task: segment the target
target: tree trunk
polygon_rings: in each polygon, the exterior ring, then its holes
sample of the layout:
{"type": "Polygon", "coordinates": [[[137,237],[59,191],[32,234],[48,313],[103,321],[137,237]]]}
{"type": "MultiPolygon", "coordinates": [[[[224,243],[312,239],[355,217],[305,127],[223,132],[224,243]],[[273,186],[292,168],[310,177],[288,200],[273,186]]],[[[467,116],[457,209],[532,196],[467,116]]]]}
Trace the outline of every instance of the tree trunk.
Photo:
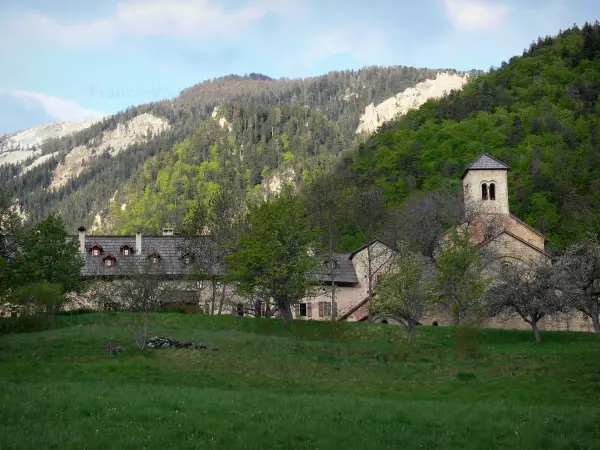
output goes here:
{"type": "Polygon", "coordinates": [[[332,296],[331,315],[331,319],[335,320],[337,316],[336,289],[335,282],[335,278],[336,270],[335,261],[333,261],[333,246],[332,225],[330,220],[328,224],[329,232],[329,261],[331,281],[332,296]]]}
{"type": "Polygon", "coordinates": [[[226,289],[226,285],[224,283],[223,285],[220,299],[219,301],[218,314],[221,315],[224,302],[225,298],[226,289]]]}
{"type": "Polygon", "coordinates": [[[415,324],[410,321],[408,323],[409,330],[408,337],[408,345],[411,345],[413,341],[414,336],[416,329],[416,324],[415,324]]]}
{"type": "Polygon", "coordinates": [[[367,276],[368,280],[368,305],[369,310],[368,317],[368,322],[373,322],[373,318],[370,310],[371,306],[372,294],[373,278],[372,267],[372,263],[371,246],[367,243],[367,254],[368,272],[367,276]]]}
{"type": "Polygon", "coordinates": [[[591,317],[593,326],[596,333],[600,333],[600,315],[598,314],[593,314],[591,317]]]}
{"type": "Polygon", "coordinates": [[[531,326],[535,337],[536,343],[540,343],[541,342],[541,338],[538,327],[537,326],[537,322],[531,322],[531,326]]]}
{"type": "Polygon", "coordinates": [[[211,310],[210,314],[213,315],[215,314],[216,296],[216,279],[213,277],[211,281],[212,290],[211,294],[211,310]]]}
{"type": "Polygon", "coordinates": [[[279,304],[279,308],[282,320],[283,323],[287,325],[291,323],[293,318],[292,314],[291,307],[287,302],[278,302],[279,304]]]}

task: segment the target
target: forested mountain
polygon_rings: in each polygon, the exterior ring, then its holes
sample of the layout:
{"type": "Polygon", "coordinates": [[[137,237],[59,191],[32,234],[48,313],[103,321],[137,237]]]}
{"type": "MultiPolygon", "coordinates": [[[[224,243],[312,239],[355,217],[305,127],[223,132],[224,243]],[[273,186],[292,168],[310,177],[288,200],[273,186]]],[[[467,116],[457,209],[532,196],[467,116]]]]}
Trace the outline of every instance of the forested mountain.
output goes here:
{"type": "Polygon", "coordinates": [[[199,197],[207,203],[213,193],[221,187],[226,187],[240,199],[253,195],[268,195],[279,190],[282,184],[289,181],[297,183],[315,166],[334,167],[339,155],[348,145],[348,138],[340,130],[338,125],[320,113],[309,108],[296,106],[267,107],[260,105],[229,103],[219,108],[213,120],[204,121],[193,135],[174,146],[172,151],[165,151],[147,161],[123,188],[119,189],[112,212],[107,219],[108,223],[119,232],[134,232],[138,228],[156,230],[165,225],[181,227],[190,208],[199,197]]]}
{"type": "Polygon", "coordinates": [[[548,235],[554,247],[560,247],[590,230],[600,231],[600,24],[565,30],[557,36],[538,40],[520,57],[514,57],[488,73],[470,82],[463,90],[436,101],[430,101],[420,108],[385,126],[360,147],[356,155],[345,160],[344,168],[352,172],[354,181],[361,186],[375,184],[385,192],[390,206],[399,206],[409,195],[442,187],[459,187],[462,169],[483,150],[510,165],[509,182],[511,211],[548,235]]]}
{"type": "MultiPolygon", "coordinates": [[[[140,182],[145,172],[153,176],[165,172],[150,167],[175,164],[177,149],[185,148],[189,150],[183,157],[191,165],[204,163],[219,164],[220,176],[227,173],[231,182],[239,185],[240,192],[256,191],[266,175],[280,173],[279,166],[300,169],[293,172],[300,176],[304,168],[320,158],[327,159],[354,145],[357,139],[355,133],[361,115],[369,104],[378,103],[404,90],[428,79],[435,79],[440,70],[396,66],[392,67],[370,67],[356,71],[331,72],[323,76],[300,79],[272,79],[259,73],[242,76],[232,75],[204,82],[185,90],[176,98],[129,108],[74,134],[44,142],[34,157],[20,165],[8,164],[0,166],[0,183],[12,187],[23,211],[30,221],[37,222],[51,212],[58,212],[65,220],[68,227],[99,225],[109,209],[113,209],[116,200],[125,202],[124,194],[133,195],[134,204],[142,193],[140,182]],[[218,107],[219,119],[226,120],[232,127],[231,131],[216,130],[213,115],[218,107]],[[235,167],[241,175],[230,175],[235,167]]],[[[138,219],[143,223],[156,223],[146,215],[127,219],[126,224],[138,219]]],[[[161,194],[162,201],[174,206],[176,199],[161,194]]],[[[444,70],[455,75],[455,70],[444,70]]]]}

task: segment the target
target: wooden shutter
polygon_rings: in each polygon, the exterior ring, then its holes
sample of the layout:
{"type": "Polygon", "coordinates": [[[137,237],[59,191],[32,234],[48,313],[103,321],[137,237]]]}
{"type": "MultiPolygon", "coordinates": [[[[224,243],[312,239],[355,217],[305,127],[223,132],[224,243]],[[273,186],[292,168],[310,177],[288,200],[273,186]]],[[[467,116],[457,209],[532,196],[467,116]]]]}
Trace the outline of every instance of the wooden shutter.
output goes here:
{"type": "Polygon", "coordinates": [[[324,302],[319,302],[319,317],[323,317],[324,315],[324,302]]]}
{"type": "Polygon", "coordinates": [[[296,318],[300,317],[300,306],[301,305],[297,304],[295,306],[295,316],[296,318]]]}
{"type": "Polygon", "coordinates": [[[312,317],[312,303],[307,303],[306,305],[307,311],[307,315],[309,318],[312,317]]]}

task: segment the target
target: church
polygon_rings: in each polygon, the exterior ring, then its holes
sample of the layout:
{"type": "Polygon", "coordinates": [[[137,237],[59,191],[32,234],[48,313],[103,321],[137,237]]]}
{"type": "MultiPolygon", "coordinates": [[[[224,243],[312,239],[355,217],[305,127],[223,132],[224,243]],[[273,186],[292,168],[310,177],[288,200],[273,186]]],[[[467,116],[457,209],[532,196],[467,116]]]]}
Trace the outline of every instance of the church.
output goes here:
{"type": "MultiPolygon", "coordinates": [[[[552,258],[546,251],[547,237],[511,213],[509,207],[508,171],[511,169],[503,162],[489,155],[483,153],[465,169],[461,176],[466,214],[466,222],[463,226],[468,228],[475,243],[486,248],[493,257],[489,265],[504,264],[552,264],[552,258]]],[[[594,331],[590,322],[584,317],[567,318],[559,316],[542,319],[539,324],[541,330],[557,330],[594,331]]],[[[341,313],[340,320],[353,321],[365,321],[369,319],[368,298],[364,299],[341,313]]],[[[502,320],[498,318],[489,319],[483,326],[496,328],[529,329],[529,325],[519,317],[508,320],[502,320]]],[[[433,312],[421,320],[421,325],[452,325],[451,316],[433,312]]],[[[390,324],[394,319],[381,317],[373,320],[390,324]]]]}

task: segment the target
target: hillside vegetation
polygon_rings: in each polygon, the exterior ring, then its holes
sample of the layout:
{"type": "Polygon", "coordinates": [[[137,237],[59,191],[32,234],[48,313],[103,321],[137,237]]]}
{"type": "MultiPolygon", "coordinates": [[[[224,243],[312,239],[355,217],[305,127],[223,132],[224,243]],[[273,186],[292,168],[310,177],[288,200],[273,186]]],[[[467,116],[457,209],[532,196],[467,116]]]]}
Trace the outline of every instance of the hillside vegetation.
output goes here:
{"type": "Polygon", "coordinates": [[[600,198],[598,194],[600,171],[600,24],[566,30],[557,36],[538,40],[520,57],[514,57],[497,68],[467,84],[464,89],[437,101],[429,101],[419,109],[384,127],[363,145],[354,159],[346,161],[346,166],[351,168],[357,183],[365,185],[376,184],[386,193],[390,205],[398,206],[411,194],[449,186],[458,190],[462,170],[483,150],[510,165],[509,182],[511,211],[547,235],[558,248],[590,230],[597,230],[600,225],[600,198]]]}
{"type": "MultiPolygon", "coordinates": [[[[37,157],[51,155],[46,161],[23,174],[17,165],[0,166],[0,184],[10,186],[28,218],[35,223],[52,212],[58,212],[65,220],[68,227],[73,229],[80,225],[91,226],[97,213],[105,214],[116,191],[124,186],[148,159],[164,152],[171,152],[174,145],[194,136],[199,127],[206,127],[216,107],[236,104],[248,114],[242,132],[235,130],[231,136],[237,147],[256,150],[262,137],[249,139],[249,134],[258,132],[265,120],[256,114],[264,115],[274,107],[308,109],[307,115],[314,117],[321,115],[329,124],[325,128],[335,127],[337,134],[343,138],[344,147],[352,147],[360,117],[371,102],[376,104],[422,81],[436,77],[440,70],[400,66],[386,67],[374,66],[355,71],[336,71],[321,76],[298,79],[273,79],[256,73],[244,76],[231,75],[203,82],[185,90],[176,98],[133,107],[105,119],[73,135],[47,141],[43,144],[37,157]],[[168,122],[168,130],[131,146],[117,154],[104,153],[85,162],[85,170],[77,171],[70,180],[58,189],[49,189],[52,182],[52,173],[72,150],[80,146],[86,146],[91,154],[100,145],[99,140],[105,134],[109,135],[121,126],[144,113],[168,122]]],[[[310,121],[307,137],[310,146],[320,146],[322,121],[310,121]]],[[[216,142],[206,142],[205,151],[216,142]]],[[[262,161],[260,157],[256,163],[246,160],[252,166],[262,161]]],[[[331,151],[334,155],[338,148],[333,145],[331,151]]],[[[453,69],[444,72],[457,73],[453,69]]]]}
{"type": "Polygon", "coordinates": [[[399,344],[404,340],[402,328],[377,324],[295,322],[286,328],[275,320],[162,313],[152,316],[150,333],[206,344],[207,350],[151,349],[139,354],[132,341],[126,313],[108,315],[90,314],[61,318],[62,328],[38,333],[4,335],[0,355],[0,416],[2,420],[1,447],[14,449],[45,448],[178,448],[311,448],[329,449],[400,448],[451,449],[512,448],[584,449],[598,448],[597,424],[600,419],[600,367],[597,356],[598,336],[586,333],[546,332],[540,345],[532,341],[529,332],[480,329],[481,357],[466,360],[455,342],[453,328],[419,326],[415,345],[409,352],[399,344]],[[108,357],[103,351],[112,336],[114,345],[125,345],[123,353],[108,357]]]}
{"type": "Polygon", "coordinates": [[[285,182],[300,182],[303,172],[317,165],[333,166],[337,157],[348,143],[348,138],[342,133],[337,125],[322,114],[307,108],[297,106],[267,107],[231,103],[219,108],[213,120],[204,121],[192,136],[174,145],[173,150],[164,152],[148,160],[132,177],[126,186],[120,187],[111,216],[107,219],[117,231],[132,233],[139,228],[155,231],[166,225],[181,227],[187,212],[198,198],[208,201],[217,190],[225,186],[241,200],[253,195],[275,194],[285,182]],[[269,180],[273,180],[273,188],[269,189],[269,180]]]}

